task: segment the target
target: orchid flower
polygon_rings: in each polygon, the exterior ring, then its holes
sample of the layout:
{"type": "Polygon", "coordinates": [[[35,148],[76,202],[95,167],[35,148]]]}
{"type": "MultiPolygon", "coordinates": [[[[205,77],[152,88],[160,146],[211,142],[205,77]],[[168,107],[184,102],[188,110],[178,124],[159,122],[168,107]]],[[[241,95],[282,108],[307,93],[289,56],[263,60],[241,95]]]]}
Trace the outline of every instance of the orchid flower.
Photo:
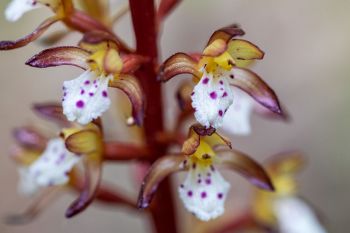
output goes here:
{"type": "Polygon", "coordinates": [[[101,136],[98,127],[93,124],[90,124],[82,128],[73,127],[64,129],[61,133],[62,137],[57,137],[50,139],[43,137],[35,130],[28,128],[21,128],[15,131],[15,135],[20,146],[13,150],[12,156],[19,165],[20,178],[19,189],[23,194],[32,195],[41,189],[56,186],[67,186],[76,185],[78,172],[79,170],[77,166],[80,161],[84,160],[85,178],[85,187],[80,196],[70,207],[66,212],[67,217],[71,217],[85,209],[92,201],[95,196],[100,180],[102,155],[103,156],[101,136]]]}
{"type": "Polygon", "coordinates": [[[102,1],[96,1],[95,5],[87,7],[87,13],[76,9],[72,1],[73,0],[13,0],[11,2],[5,11],[6,18],[10,21],[16,21],[26,12],[39,7],[49,7],[54,13],[54,15],[50,17],[43,22],[31,33],[19,39],[12,41],[0,41],[0,50],[9,50],[22,47],[36,40],[55,23],[60,22],[64,23],[67,28],[76,30],[82,33],[88,33],[96,31],[103,32],[107,34],[114,39],[115,43],[117,43],[121,51],[129,51],[131,50],[111,31],[110,26],[105,19],[109,16],[107,12],[99,12],[97,19],[88,14],[92,11],[100,9],[102,11],[104,8],[100,5],[102,1]]]}
{"type": "Polygon", "coordinates": [[[262,167],[248,156],[236,150],[216,151],[219,146],[231,147],[231,143],[211,129],[209,130],[199,125],[193,125],[190,130],[189,136],[183,145],[182,154],[178,155],[169,155],[161,158],[153,164],[145,178],[141,188],[138,204],[139,208],[145,208],[150,204],[151,200],[155,193],[160,182],[170,174],[180,171],[187,171],[187,176],[178,188],[179,195],[186,209],[202,221],[207,221],[218,217],[224,213],[224,203],[228,195],[230,185],[223,177],[220,173],[217,167],[222,166],[227,167],[238,172],[249,180],[253,184],[260,188],[268,190],[273,190],[272,183],[262,167]]]}
{"type": "Polygon", "coordinates": [[[43,68],[64,65],[71,65],[79,67],[85,70],[80,76],[72,80],[63,82],[63,95],[62,100],[63,112],[69,121],[75,121],[84,125],[101,116],[109,107],[111,103],[108,92],[109,86],[121,89],[125,93],[127,94],[132,104],[132,116],[136,124],[142,125],[143,116],[144,100],[142,96],[142,92],[138,82],[134,76],[128,74],[137,68],[143,60],[141,56],[130,54],[120,54],[117,45],[110,41],[103,41],[95,44],[87,43],[86,40],[91,39],[89,35],[86,35],[80,45],[82,47],[58,47],[45,50],[28,60],[26,64],[35,67],[43,68]]]}
{"type": "Polygon", "coordinates": [[[244,35],[244,32],[235,25],[220,29],[214,32],[202,54],[197,58],[199,56],[191,56],[184,53],[178,53],[173,55],[164,62],[160,69],[160,80],[167,81],[177,75],[186,73],[194,76],[193,78],[196,84],[191,94],[192,102],[192,106],[195,112],[195,116],[198,122],[207,128],[211,127],[218,128],[222,126],[223,121],[225,114],[234,101],[235,93],[231,86],[237,87],[244,91],[255,99],[259,103],[273,112],[283,115],[277,97],[272,89],[255,73],[243,67],[255,60],[263,58],[264,54],[260,49],[249,41],[231,38],[244,35]]]}
{"type": "Polygon", "coordinates": [[[272,228],[278,228],[281,233],[302,233],[306,232],[315,233],[326,233],[327,231],[320,221],[315,211],[310,204],[298,195],[298,188],[295,178],[295,174],[302,168],[304,158],[298,153],[288,153],[286,154],[280,154],[272,158],[267,165],[267,170],[275,186],[276,193],[268,193],[257,190],[253,207],[254,215],[257,221],[272,228]]]}
{"type": "Polygon", "coordinates": [[[59,193],[61,187],[65,187],[80,192],[79,198],[71,204],[66,213],[66,217],[72,217],[84,210],[96,197],[99,201],[118,205],[122,204],[134,208],[133,202],[124,197],[117,191],[100,184],[102,163],[104,153],[103,138],[101,132],[101,128],[96,124],[90,124],[83,127],[74,125],[66,121],[63,114],[62,109],[58,104],[35,104],[34,111],[40,116],[50,120],[61,126],[65,127],[60,134],[60,137],[49,138],[42,135],[39,131],[32,127],[22,127],[15,130],[14,135],[18,145],[12,149],[11,156],[18,166],[20,177],[18,189],[21,194],[33,196],[35,194],[36,198],[24,213],[12,215],[7,218],[7,221],[12,224],[25,223],[31,220],[40,212],[40,208],[50,203],[59,193]],[[80,164],[83,164],[84,174],[84,178],[82,177],[80,164]]]}

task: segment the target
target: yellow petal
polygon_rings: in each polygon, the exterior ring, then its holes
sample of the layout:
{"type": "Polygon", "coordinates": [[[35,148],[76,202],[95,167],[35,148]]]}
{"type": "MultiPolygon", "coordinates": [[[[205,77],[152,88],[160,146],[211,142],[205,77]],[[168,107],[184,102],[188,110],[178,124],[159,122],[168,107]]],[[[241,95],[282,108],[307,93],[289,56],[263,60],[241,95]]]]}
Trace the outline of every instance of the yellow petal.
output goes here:
{"type": "Polygon", "coordinates": [[[218,56],[224,52],[227,48],[227,44],[225,40],[221,39],[217,39],[212,42],[204,49],[203,54],[205,56],[210,56],[215,57],[213,56],[218,56]]]}
{"type": "Polygon", "coordinates": [[[236,39],[237,40],[232,40],[228,43],[228,47],[227,52],[236,60],[245,60],[262,59],[265,53],[261,50],[255,45],[248,41],[244,40],[236,39]]]}
{"type": "Polygon", "coordinates": [[[113,74],[118,72],[118,73],[122,70],[123,64],[122,60],[117,51],[118,50],[112,49],[108,49],[106,52],[103,62],[103,65],[104,73],[109,74],[113,74]]]}

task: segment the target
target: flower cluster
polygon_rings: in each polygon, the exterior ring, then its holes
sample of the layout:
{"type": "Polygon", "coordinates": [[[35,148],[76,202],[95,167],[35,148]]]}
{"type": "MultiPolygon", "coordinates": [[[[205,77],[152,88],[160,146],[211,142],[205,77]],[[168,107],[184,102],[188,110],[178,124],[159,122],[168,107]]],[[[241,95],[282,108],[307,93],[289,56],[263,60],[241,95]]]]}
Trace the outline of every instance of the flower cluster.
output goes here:
{"type": "MultiPolygon", "coordinates": [[[[15,130],[15,138],[18,144],[13,151],[12,157],[19,166],[20,180],[19,190],[29,196],[43,189],[55,189],[62,186],[79,191],[80,195],[67,209],[66,216],[71,217],[83,211],[95,199],[110,203],[125,204],[132,208],[147,208],[153,199],[157,204],[149,209],[159,232],[176,232],[169,181],[166,177],[183,170],[188,174],[178,187],[178,194],[186,209],[200,220],[205,221],[217,218],[224,213],[226,199],[229,195],[230,183],[220,174],[220,169],[232,170],[243,176],[252,184],[261,189],[272,191],[281,184],[272,178],[263,166],[244,153],[234,149],[228,139],[218,133],[217,128],[225,132],[242,135],[251,133],[250,116],[254,111],[273,119],[286,117],[272,88],[260,77],[247,67],[257,60],[263,59],[264,53],[259,47],[248,41],[240,38],[245,33],[238,25],[232,25],[218,29],[211,36],[203,52],[177,53],[165,60],[162,64],[158,64],[157,35],[164,19],[179,2],[175,0],[161,0],[156,11],[153,0],[142,1],[130,0],[129,6],[113,17],[109,16],[107,1],[37,0],[13,0],[5,11],[6,18],[11,21],[17,20],[26,12],[41,7],[51,9],[54,15],[46,20],[30,34],[18,40],[0,42],[0,50],[16,49],[36,40],[53,24],[60,22],[70,29],[81,33],[81,39],[76,44],[56,47],[52,45],[27,60],[26,64],[32,67],[44,68],[68,65],[83,69],[77,78],[63,82],[61,104],[34,104],[34,111],[59,127],[55,136],[44,136],[37,130],[30,127],[22,127],[15,130]],[[131,201],[101,183],[102,171],[105,162],[130,160],[138,164],[146,164],[147,172],[140,172],[142,181],[141,188],[137,201],[131,201]],[[131,112],[126,125],[139,127],[140,144],[134,144],[106,140],[102,127],[112,125],[101,118],[113,103],[110,89],[117,88],[126,94],[131,104],[131,112]],[[183,82],[178,89],[177,98],[181,112],[176,118],[176,129],[165,129],[163,117],[164,109],[161,96],[161,84],[180,74],[191,74],[193,82],[183,82]],[[113,23],[130,8],[136,39],[136,48],[129,48],[112,29],[113,23]],[[183,134],[184,122],[190,118],[196,121],[189,128],[188,136],[183,134]],[[174,225],[164,227],[164,222],[174,225]],[[178,152],[169,152],[176,147],[178,152]],[[164,214],[163,207],[170,213],[164,214]]],[[[31,209],[28,213],[11,218],[15,223],[32,216],[35,211],[31,209]]],[[[277,206],[277,212],[283,213],[283,207],[277,206]]]]}

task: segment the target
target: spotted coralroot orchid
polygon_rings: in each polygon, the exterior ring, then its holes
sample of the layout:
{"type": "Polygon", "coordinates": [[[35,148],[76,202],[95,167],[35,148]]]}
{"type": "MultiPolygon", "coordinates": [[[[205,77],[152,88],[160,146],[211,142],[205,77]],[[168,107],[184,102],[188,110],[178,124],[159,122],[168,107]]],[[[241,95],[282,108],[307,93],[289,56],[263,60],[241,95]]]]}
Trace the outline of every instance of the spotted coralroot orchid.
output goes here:
{"type": "Polygon", "coordinates": [[[160,69],[160,80],[167,81],[177,75],[186,73],[194,76],[193,78],[196,84],[191,95],[194,114],[198,122],[207,128],[212,127],[217,128],[221,127],[226,113],[231,105],[234,103],[235,91],[230,87],[233,86],[239,88],[254,98],[259,103],[273,112],[277,114],[283,114],[278,101],[277,97],[272,89],[255,73],[243,67],[255,60],[263,58],[264,54],[257,46],[248,41],[240,39],[233,39],[234,37],[244,35],[243,30],[234,25],[228,27],[222,28],[214,32],[202,54],[193,56],[183,53],[178,53],[173,55],[164,62],[160,69]]]}
{"type": "Polygon", "coordinates": [[[283,233],[299,233],[303,232],[318,233],[323,233],[327,232],[326,228],[322,224],[317,213],[313,207],[301,197],[298,194],[298,186],[295,177],[296,174],[301,168],[304,163],[304,159],[302,155],[296,152],[279,154],[272,157],[267,165],[267,170],[275,186],[276,193],[268,193],[257,190],[253,207],[254,215],[258,222],[272,229],[277,229],[283,233]]]}
{"type": "Polygon", "coordinates": [[[139,196],[138,206],[145,209],[150,203],[153,196],[156,191],[159,184],[164,178],[173,173],[180,171],[187,171],[187,176],[178,188],[179,195],[186,209],[202,221],[207,221],[216,218],[224,213],[224,203],[228,195],[230,185],[222,176],[217,168],[223,166],[238,172],[249,180],[253,184],[260,188],[268,190],[273,190],[272,184],[268,176],[262,167],[248,156],[238,151],[230,149],[221,151],[216,150],[221,146],[231,148],[230,142],[218,134],[212,129],[208,130],[199,125],[193,125],[190,130],[188,139],[183,143],[182,154],[165,156],[160,159],[153,164],[145,178],[139,196]]]}
{"type": "Polygon", "coordinates": [[[92,123],[84,127],[71,124],[64,119],[62,108],[57,104],[51,103],[35,104],[33,110],[40,116],[44,118],[49,119],[58,125],[65,127],[60,134],[60,136],[50,137],[44,136],[40,131],[33,127],[21,127],[14,130],[14,134],[17,144],[11,151],[11,158],[15,161],[18,166],[20,178],[18,187],[18,191],[22,194],[36,198],[25,212],[20,214],[9,216],[7,222],[13,224],[25,223],[33,219],[40,212],[42,208],[51,203],[58,194],[62,193],[62,187],[68,188],[74,191],[78,191],[80,194],[79,198],[71,204],[66,213],[66,217],[71,217],[83,211],[96,197],[98,201],[104,202],[110,204],[125,205],[134,208],[134,204],[116,191],[101,185],[100,184],[101,166],[104,148],[103,149],[101,130],[100,126],[92,123]]]}
{"type": "Polygon", "coordinates": [[[136,124],[141,125],[143,118],[143,100],[141,88],[136,78],[128,73],[135,69],[144,60],[141,56],[130,54],[120,54],[117,45],[111,41],[104,41],[94,44],[85,41],[90,40],[93,35],[86,35],[79,45],[82,47],[58,47],[45,50],[28,60],[27,64],[34,67],[44,68],[48,67],[64,65],[70,65],[79,67],[85,70],[78,78],[63,83],[63,95],[62,100],[63,112],[69,121],[75,121],[84,125],[101,116],[109,107],[111,103],[108,92],[108,86],[118,88],[128,95],[132,105],[132,116],[136,124]]]}

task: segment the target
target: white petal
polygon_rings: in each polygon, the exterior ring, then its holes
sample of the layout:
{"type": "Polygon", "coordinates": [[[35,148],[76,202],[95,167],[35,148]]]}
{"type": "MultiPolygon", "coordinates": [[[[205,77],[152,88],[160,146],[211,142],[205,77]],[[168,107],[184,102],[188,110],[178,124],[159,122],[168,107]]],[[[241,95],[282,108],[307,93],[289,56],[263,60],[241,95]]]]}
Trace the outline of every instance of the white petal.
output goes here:
{"type": "Polygon", "coordinates": [[[231,134],[240,135],[247,135],[251,133],[251,124],[250,120],[254,105],[254,102],[250,96],[244,92],[237,88],[233,88],[233,93],[234,97],[233,104],[229,108],[223,119],[223,127],[222,125],[223,130],[231,134]]]}
{"type": "Polygon", "coordinates": [[[29,175],[34,179],[38,186],[45,187],[55,185],[61,185],[66,184],[69,180],[68,173],[70,172],[74,165],[78,163],[80,159],[80,157],[68,151],[65,146],[64,140],[60,138],[56,138],[49,141],[47,147],[43,153],[33,164],[29,166],[29,175]]]}
{"type": "Polygon", "coordinates": [[[224,180],[224,179],[221,175],[214,167],[209,165],[205,166],[199,166],[195,164],[190,164],[191,168],[185,180],[178,189],[180,197],[184,204],[187,210],[195,215],[199,220],[206,221],[216,218],[224,213],[224,203],[228,193],[230,186],[230,184],[224,180]]]}
{"type": "Polygon", "coordinates": [[[31,196],[35,194],[39,189],[40,188],[37,184],[34,177],[30,175],[28,167],[21,167],[18,169],[19,175],[18,192],[26,196],[31,196]]]}
{"type": "Polygon", "coordinates": [[[325,233],[327,232],[320,223],[314,213],[308,205],[300,199],[296,197],[284,197],[286,198],[281,198],[275,201],[274,206],[274,211],[275,211],[279,226],[282,233],[325,233]]]}
{"type": "Polygon", "coordinates": [[[8,21],[16,21],[25,13],[38,7],[40,5],[34,0],[12,0],[5,10],[5,16],[8,21]]]}
{"type": "Polygon", "coordinates": [[[86,71],[77,78],[69,81],[65,81],[63,85],[63,91],[64,91],[62,100],[63,112],[66,116],[69,121],[76,121],[81,124],[87,124],[93,120],[101,116],[109,107],[111,103],[107,91],[108,87],[108,83],[112,76],[105,77],[103,76],[98,77],[94,72],[90,71],[86,71]]]}
{"type": "Polygon", "coordinates": [[[192,105],[195,110],[195,116],[198,122],[208,128],[209,126],[216,128],[220,127],[222,124],[224,115],[227,110],[232,103],[233,99],[232,91],[226,78],[222,77],[215,77],[214,79],[212,73],[206,73],[203,68],[203,75],[200,81],[194,88],[192,95],[192,105]]]}

